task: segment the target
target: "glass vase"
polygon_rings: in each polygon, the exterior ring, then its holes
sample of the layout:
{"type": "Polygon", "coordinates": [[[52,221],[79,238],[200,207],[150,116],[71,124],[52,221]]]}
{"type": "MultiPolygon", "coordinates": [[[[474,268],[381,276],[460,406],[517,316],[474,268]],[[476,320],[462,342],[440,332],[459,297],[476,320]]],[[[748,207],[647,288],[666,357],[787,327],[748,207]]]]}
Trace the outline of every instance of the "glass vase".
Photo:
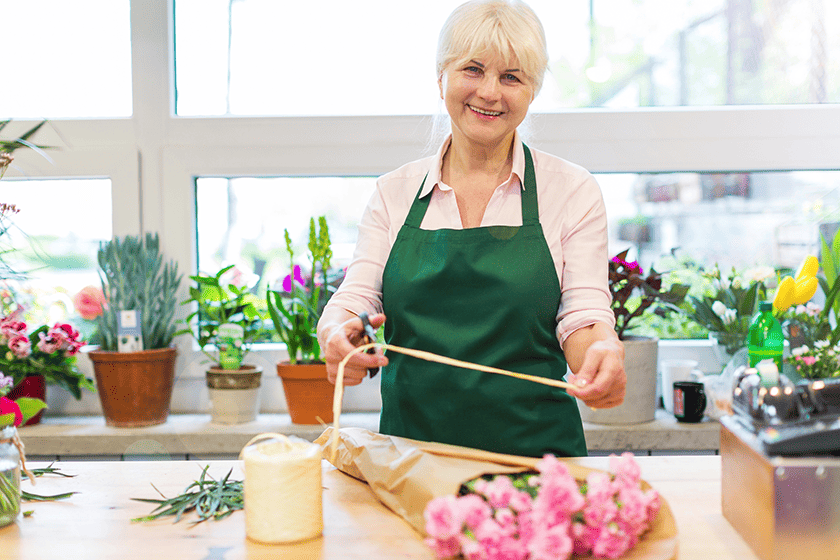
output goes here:
{"type": "Polygon", "coordinates": [[[0,528],[13,523],[17,518],[20,511],[20,500],[21,496],[20,487],[21,483],[20,462],[20,456],[17,448],[13,442],[17,432],[15,427],[0,428],[0,528]]]}

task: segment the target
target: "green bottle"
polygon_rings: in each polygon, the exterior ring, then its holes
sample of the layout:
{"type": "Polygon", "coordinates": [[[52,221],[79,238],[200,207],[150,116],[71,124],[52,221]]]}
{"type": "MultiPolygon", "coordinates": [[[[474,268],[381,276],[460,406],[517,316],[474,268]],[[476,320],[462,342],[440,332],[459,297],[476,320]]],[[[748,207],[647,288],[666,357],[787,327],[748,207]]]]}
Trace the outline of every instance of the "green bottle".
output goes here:
{"type": "MultiPolygon", "coordinates": [[[[772,359],[781,374],[783,365],[784,335],[780,323],[773,315],[772,308],[772,302],[764,301],[759,304],[759,312],[755,315],[749,328],[748,347],[749,363],[750,367],[757,367],[757,364],[763,360],[772,359]]],[[[766,379],[762,375],[762,385],[776,385],[778,381],[778,375],[773,379],[766,379]]]]}

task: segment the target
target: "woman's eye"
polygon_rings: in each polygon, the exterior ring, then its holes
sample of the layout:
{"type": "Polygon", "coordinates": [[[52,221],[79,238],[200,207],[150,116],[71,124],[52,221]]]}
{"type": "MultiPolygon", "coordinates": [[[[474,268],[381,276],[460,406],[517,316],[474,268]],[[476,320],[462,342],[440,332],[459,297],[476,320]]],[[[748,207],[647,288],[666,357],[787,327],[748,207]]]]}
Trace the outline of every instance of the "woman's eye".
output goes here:
{"type": "Polygon", "coordinates": [[[508,73],[508,74],[503,75],[503,79],[507,81],[518,82],[520,82],[520,79],[516,75],[508,73]]]}
{"type": "Polygon", "coordinates": [[[464,67],[464,71],[471,74],[475,74],[477,75],[482,73],[482,69],[480,67],[476,66],[469,66],[465,68],[464,67]]]}

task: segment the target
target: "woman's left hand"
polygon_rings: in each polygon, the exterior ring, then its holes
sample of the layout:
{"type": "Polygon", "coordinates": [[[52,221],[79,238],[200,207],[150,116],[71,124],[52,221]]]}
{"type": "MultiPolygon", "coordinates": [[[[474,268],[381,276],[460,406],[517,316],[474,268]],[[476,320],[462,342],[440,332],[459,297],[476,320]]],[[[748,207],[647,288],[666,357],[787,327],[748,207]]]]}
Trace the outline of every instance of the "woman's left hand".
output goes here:
{"type": "Polygon", "coordinates": [[[574,373],[568,380],[578,388],[568,390],[569,394],[580,399],[588,406],[595,409],[611,408],[623,404],[626,387],[626,375],[624,369],[624,347],[617,337],[613,329],[601,323],[577,330],[566,339],[564,349],[571,368],[574,373]]]}

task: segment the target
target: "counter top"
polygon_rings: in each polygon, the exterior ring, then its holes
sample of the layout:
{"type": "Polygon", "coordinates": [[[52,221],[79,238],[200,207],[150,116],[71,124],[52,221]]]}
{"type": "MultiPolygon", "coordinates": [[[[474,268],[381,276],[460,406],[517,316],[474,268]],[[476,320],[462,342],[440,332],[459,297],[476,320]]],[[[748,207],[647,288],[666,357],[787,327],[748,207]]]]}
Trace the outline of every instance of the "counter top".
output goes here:
{"type": "MultiPolygon", "coordinates": [[[[33,510],[32,515],[0,529],[0,549],[4,560],[27,560],[35,558],[83,558],[90,560],[121,558],[177,558],[185,560],[217,558],[228,560],[282,558],[286,560],[373,560],[397,558],[432,560],[433,554],[408,524],[384,507],[366,484],[343,474],[324,461],[324,536],[296,545],[261,545],[245,539],[245,512],[236,512],[224,520],[190,526],[190,516],[176,524],[169,518],[146,523],[130,523],[130,519],[148,514],[153,506],[130,498],[158,498],[152,485],[169,498],[176,495],[200,475],[203,466],[210,464],[209,474],[218,479],[233,469],[232,479],[241,479],[243,475],[239,461],[169,461],[149,462],[131,461],[127,462],[64,462],[54,465],[76,478],[41,477],[34,488],[25,480],[23,489],[43,494],[79,491],[67,501],[38,503],[24,502],[22,510],[33,510]]],[[[680,560],[756,560],[756,556],[721,514],[721,458],[717,456],[687,457],[637,457],[643,476],[668,502],[678,523],[680,560]]],[[[575,460],[589,467],[607,469],[607,458],[592,457],[575,460]]],[[[46,465],[34,462],[33,467],[46,465]]]]}
{"type": "MultiPolygon", "coordinates": [[[[70,460],[97,458],[136,458],[153,456],[157,458],[235,458],[244,445],[255,435],[267,432],[276,432],[300,437],[312,441],[324,431],[322,425],[294,425],[287,414],[259,414],[257,421],[235,425],[223,425],[212,423],[208,414],[171,414],[165,424],[141,428],[115,428],[106,426],[102,416],[45,417],[41,424],[20,428],[19,432],[26,446],[27,455],[36,458],[70,460]]],[[[653,422],[622,426],[584,424],[589,453],[595,454],[628,450],[642,455],[681,452],[703,452],[714,454],[719,448],[720,424],[711,420],[692,425],[680,423],[671,415],[660,408],[653,422]]],[[[378,413],[354,413],[341,415],[341,425],[378,431],[378,413]]]]}

